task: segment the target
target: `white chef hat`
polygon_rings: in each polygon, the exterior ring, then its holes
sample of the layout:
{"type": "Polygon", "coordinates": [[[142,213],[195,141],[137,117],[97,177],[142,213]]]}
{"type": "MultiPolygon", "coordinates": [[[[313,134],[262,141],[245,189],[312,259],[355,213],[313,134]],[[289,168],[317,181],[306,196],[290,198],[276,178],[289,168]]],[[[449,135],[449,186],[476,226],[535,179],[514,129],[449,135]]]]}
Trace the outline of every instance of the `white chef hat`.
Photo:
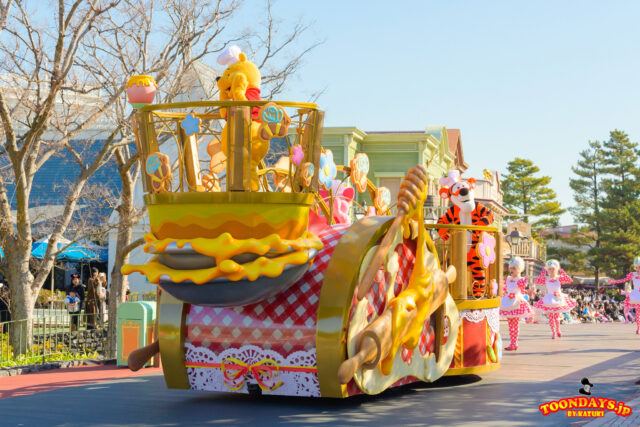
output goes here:
{"type": "Polygon", "coordinates": [[[640,257],[636,257],[633,262],[634,266],[640,266],[640,257]]]}
{"type": "Polygon", "coordinates": [[[512,266],[517,268],[519,272],[523,272],[525,265],[524,261],[521,257],[517,256],[514,256],[509,262],[509,267],[513,267],[512,266]]]}
{"type": "Polygon", "coordinates": [[[551,259],[547,261],[546,264],[547,267],[555,267],[557,271],[558,270],[560,269],[560,265],[558,261],[554,259],[551,259]]]}
{"type": "Polygon", "coordinates": [[[441,186],[446,187],[450,187],[460,180],[460,174],[459,170],[453,169],[443,174],[443,175],[439,180],[440,187],[441,186]]]}
{"type": "Polygon", "coordinates": [[[241,50],[237,45],[232,45],[225,49],[217,58],[217,63],[223,66],[228,66],[238,61],[241,50]]]}

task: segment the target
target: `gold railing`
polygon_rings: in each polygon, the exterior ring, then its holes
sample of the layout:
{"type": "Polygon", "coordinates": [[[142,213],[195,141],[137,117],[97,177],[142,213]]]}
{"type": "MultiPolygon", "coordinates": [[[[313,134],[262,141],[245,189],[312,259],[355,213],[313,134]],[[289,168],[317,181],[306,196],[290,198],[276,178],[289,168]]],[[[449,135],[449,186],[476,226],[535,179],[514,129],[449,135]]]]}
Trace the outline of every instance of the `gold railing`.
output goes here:
{"type": "MultiPolygon", "coordinates": [[[[133,119],[137,146],[143,171],[150,154],[163,152],[162,147],[171,140],[176,144],[177,158],[170,158],[172,180],[168,192],[252,191],[251,176],[259,176],[260,187],[257,191],[280,191],[273,183],[277,175],[291,183],[289,187],[293,192],[308,192],[318,188],[317,172],[321,150],[321,138],[324,113],[317,110],[317,104],[274,101],[202,101],[179,103],[146,105],[138,110],[133,119]],[[252,143],[251,134],[259,120],[252,118],[252,109],[260,108],[270,102],[283,109],[292,122],[285,137],[287,152],[276,152],[275,147],[271,147],[262,161],[257,165],[258,173],[254,174],[255,165],[251,163],[252,143]],[[301,164],[309,162],[317,169],[310,186],[302,185],[301,168],[276,169],[266,163],[275,163],[279,156],[288,157],[292,147],[301,144],[304,154],[301,164]],[[223,160],[215,165],[217,170],[211,170],[211,159],[199,159],[198,146],[204,144],[226,143],[226,156],[219,156],[223,160]],[[189,133],[180,125],[190,115],[199,121],[199,132],[189,133]],[[218,180],[219,186],[206,185],[212,179],[218,180]],[[206,162],[210,167],[203,166],[206,162]]],[[[143,183],[144,191],[148,193],[154,192],[152,185],[152,176],[143,172],[143,183]]]]}
{"type": "Polygon", "coordinates": [[[443,270],[452,264],[456,269],[457,275],[456,280],[450,286],[450,293],[455,300],[475,299],[472,292],[473,280],[467,266],[467,254],[471,246],[468,235],[471,231],[483,231],[492,235],[495,240],[495,260],[485,271],[485,291],[482,298],[495,298],[492,294],[492,281],[496,281],[498,285],[498,291],[497,296],[502,296],[503,265],[502,261],[503,241],[502,233],[496,227],[482,226],[443,224],[425,224],[426,229],[447,229],[452,231],[447,242],[437,238],[435,245],[443,270]]]}

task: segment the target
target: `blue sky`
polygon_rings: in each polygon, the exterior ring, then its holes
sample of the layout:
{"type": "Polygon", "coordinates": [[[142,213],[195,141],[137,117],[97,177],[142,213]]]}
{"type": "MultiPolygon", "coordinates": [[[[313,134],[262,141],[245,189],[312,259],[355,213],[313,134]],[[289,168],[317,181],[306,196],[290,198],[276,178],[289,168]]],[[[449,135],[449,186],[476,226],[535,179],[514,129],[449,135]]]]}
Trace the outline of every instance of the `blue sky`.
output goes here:
{"type": "MultiPolygon", "coordinates": [[[[544,174],[552,177],[551,185],[565,208],[574,203],[568,182],[579,151],[586,148],[588,140],[606,140],[611,129],[625,130],[635,142],[640,140],[640,2],[626,1],[422,1],[276,0],[273,14],[283,21],[283,31],[299,19],[315,22],[311,33],[298,46],[321,39],[326,41],[307,56],[303,67],[279,98],[306,101],[310,93],[325,88],[317,104],[326,111],[325,124],[329,126],[356,126],[364,130],[423,130],[428,125],[440,124],[461,129],[465,158],[470,166],[467,176],[480,176],[482,169],[489,168],[504,172],[508,161],[517,156],[533,160],[544,174]]],[[[263,1],[245,1],[243,11],[228,30],[239,32],[264,20],[263,1]]],[[[574,223],[568,212],[561,219],[562,224],[574,223]]],[[[214,57],[204,60],[216,68],[214,57]]]]}
{"type": "MultiPolygon", "coordinates": [[[[434,123],[461,129],[466,160],[471,166],[469,173],[478,177],[484,167],[505,171],[507,162],[517,156],[532,159],[552,181],[552,185],[565,208],[573,203],[568,181],[579,151],[585,149],[589,139],[606,139],[613,128],[625,130],[635,142],[640,138],[639,86],[640,2],[535,1],[531,2],[412,1],[342,1],[279,1],[275,8],[286,22],[301,16],[307,20],[315,20],[314,35],[325,40],[307,59],[299,76],[292,81],[284,97],[291,99],[315,89],[327,87],[318,102],[326,112],[326,126],[354,125],[364,130],[417,130],[434,123]]],[[[570,214],[562,216],[562,224],[574,223],[570,214]]]]}

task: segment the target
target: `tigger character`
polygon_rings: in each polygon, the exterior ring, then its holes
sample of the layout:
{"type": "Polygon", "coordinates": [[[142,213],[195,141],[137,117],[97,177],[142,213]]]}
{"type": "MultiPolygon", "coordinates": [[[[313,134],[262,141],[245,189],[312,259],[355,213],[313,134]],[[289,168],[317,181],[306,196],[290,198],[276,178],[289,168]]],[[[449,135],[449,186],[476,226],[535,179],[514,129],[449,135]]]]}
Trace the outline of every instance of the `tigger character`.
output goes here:
{"type": "MultiPolygon", "coordinates": [[[[466,225],[487,226],[493,222],[493,214],[482,204],[475,202],[474,189],[477,181],[473,178],[462,181],[459,170],[451,170],[440,178],[439,183],[442,187],[439,192],[441,198],[451,201],[452,205],[438,220],[438,224],[451,224],[466,225]]],[[[471,272],[473,283],[473,298],[481,298],[485,292],[485,273],[477,253],[477,247],[481,231],[472,231],[469,240],[471,245],[467,255],[467,265],[471,272]]],[[[438,233],[443,240],[448,240],[450,236],[450,230],[439,228],[438,233]]]]}

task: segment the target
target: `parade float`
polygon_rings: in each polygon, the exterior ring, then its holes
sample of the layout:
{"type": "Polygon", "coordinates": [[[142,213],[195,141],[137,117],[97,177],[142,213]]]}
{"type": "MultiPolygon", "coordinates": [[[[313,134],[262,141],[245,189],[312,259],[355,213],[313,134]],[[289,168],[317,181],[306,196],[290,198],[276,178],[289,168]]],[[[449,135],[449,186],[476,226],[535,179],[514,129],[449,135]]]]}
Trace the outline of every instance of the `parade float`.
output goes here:
{"type": "Polygon", "coordinates": [[[260,71],[238,50],[230,50],[220,62],[228,67],[218,81],[221,100],[153,105],[146,96],[156,85],[149,76],[134,76],[128,86],[144,88],[145,99],[129,98],[137,109],[133,118],[150,226],[144,250],[153,256],[145,265],[124,265],[123,274],[141,273],[159,288],[159,310],[156,342],[130,353],[128,366],[137,370],[158,351],[168,388],[340,398],[361,394],[377,394],[388,388],[420,381],[432,382],[443,376],[476,373],[499,368],[501,353],[498,313],[502,269],[499,231],[490,225],[424,224],[423,213],[429,179],[423,166],[412,167],[403,181],[396,203],[387,188],[377,186],[368,178],[369,162],[365,153],[357,153],[347,165],[335,165],[332,152],[321,147],[324,114],[315,104],[259,100],[260,71]],[[466,265],[470,250],[480,259],[487,284],[480,294],[466,265]],[[446,229],[449,240],[433,242],[429,232],[446,229]],[[367,210],[356,202],[356,192],[368,195],[371,207],[367,210]],[[175,143],[178,155],[171,158],[160,148],[175,143]],[[368,214],[355,221],[352,207],[359,207],[368,214]],[[207,146],[208,159],[199,158],[202,145],[207,146]]]}

